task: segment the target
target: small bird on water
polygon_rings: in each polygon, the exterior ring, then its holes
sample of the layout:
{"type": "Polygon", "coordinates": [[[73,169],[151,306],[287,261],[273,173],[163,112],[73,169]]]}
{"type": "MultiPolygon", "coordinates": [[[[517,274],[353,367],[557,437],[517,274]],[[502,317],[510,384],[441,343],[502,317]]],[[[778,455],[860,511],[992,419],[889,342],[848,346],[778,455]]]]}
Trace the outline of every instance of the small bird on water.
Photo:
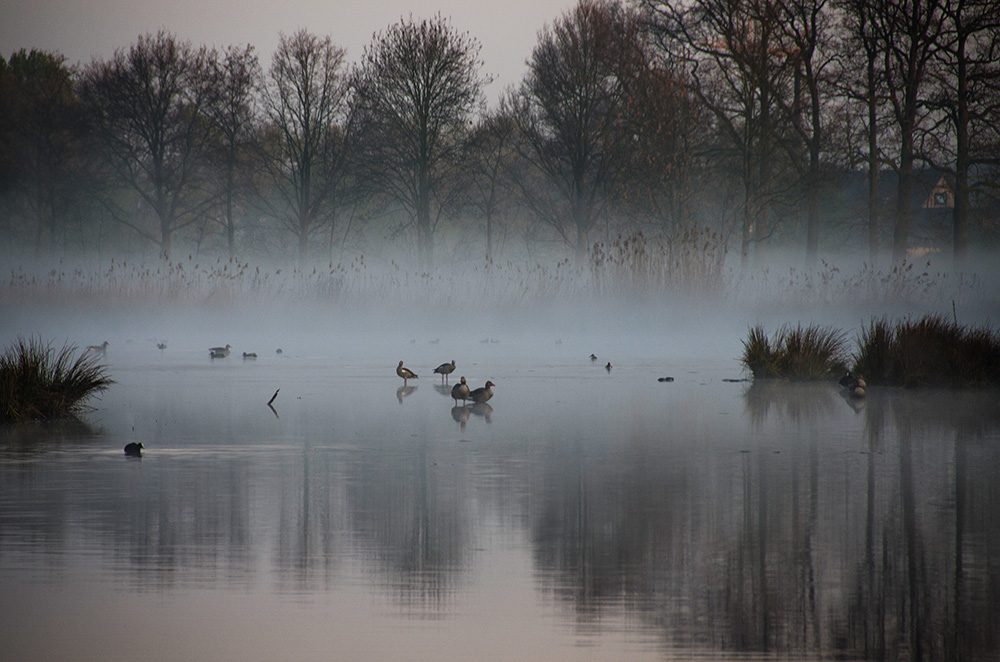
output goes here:
{"type": "Polygon", "coordinates": [[[457,402],[460,398],[463,402],[464,406],[467,400],[470,396],[470,391],[464,376],[462,376],[460,384],[457,384],[452,388],[451,395],[457,407],[457,402]]]}
{"type": "Polygon", "coordinates": [[[396,374],[400,377],[404,379],[404,387],[406,384],[408,379],[418,379],[418,375],[411,370],[403,366],[403,362],[404,361],[400,360],[396,369],[396,374]]]}
{"type": "Polygon", "coordinates": [[[449,374],[455,370],[456,366],[455,360],[453,360],[449,363],[444,363],[435,368],[433,372],[437,373],[442,375],[442,383],[446,382],[449,374]]]}

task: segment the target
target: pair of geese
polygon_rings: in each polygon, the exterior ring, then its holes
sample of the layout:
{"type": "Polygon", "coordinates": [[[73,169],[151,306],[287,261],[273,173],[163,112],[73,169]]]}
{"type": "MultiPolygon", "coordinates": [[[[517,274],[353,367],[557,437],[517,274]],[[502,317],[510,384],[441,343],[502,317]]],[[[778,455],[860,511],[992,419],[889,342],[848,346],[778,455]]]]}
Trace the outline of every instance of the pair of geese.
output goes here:
{"type": "MultiPolygon", "coordinates": [[[[484,387],[474,389],[470,391],[465,377],[461,376],[461,381],[452,388],[451,395],[457,406],[457,401],[462,400],[464,405],[470,399],[477,404],[486,403],[493,395],[492,387],[496,385],[491,381],[487,381],[484,387]]],[[[404,361],[400,360],[396,369],[396,374],[404,380],[404,387],[409,379],[417,379],[418,375],[408,368],[404,367],[404,361]]],[[[434,369],[434,373],[442,375],[442,381],[456,368],[456,363],[454,359],[449,363],[444,363],[434,369]]]]}

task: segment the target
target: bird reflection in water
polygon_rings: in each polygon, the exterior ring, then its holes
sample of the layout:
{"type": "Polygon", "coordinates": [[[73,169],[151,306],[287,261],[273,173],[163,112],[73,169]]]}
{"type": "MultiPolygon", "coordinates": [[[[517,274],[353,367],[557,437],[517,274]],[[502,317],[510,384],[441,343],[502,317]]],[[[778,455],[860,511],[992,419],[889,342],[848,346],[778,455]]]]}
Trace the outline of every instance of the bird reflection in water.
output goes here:
{"type": "Polygon", "coordinates": [[[461,431],[464,432],[471,413],[471,408],[464,405],[462,406],[454,406],[451,410],[451,416],[460,426],[461,431]]]}
{"type": "Polygon", "coordinates": [[[454,421],[460,424],[461,429],[464,433],[468,421],[471,415],[475,415],[484,418],[487,423],[491,423],[494,410],[489,404],[483,403],[476,403],[478,404],[455,406],[451,408],[451,415],[454,421]]]}
{"type": "Polygon", "coordinates": [[[416,386],[403,386],[398,388],[396,392],[397,398],[400,404],[403,404],[403,399],[413,393],[417,388],[416,386]]]}
{"type": "Polygon", "coordinates": [[[483,403],[478,403],[471,406],[471,412],[475,415],[484,417],[487,423],[491,423],[492,421],[493,408],[489,404],[483,403]]]}

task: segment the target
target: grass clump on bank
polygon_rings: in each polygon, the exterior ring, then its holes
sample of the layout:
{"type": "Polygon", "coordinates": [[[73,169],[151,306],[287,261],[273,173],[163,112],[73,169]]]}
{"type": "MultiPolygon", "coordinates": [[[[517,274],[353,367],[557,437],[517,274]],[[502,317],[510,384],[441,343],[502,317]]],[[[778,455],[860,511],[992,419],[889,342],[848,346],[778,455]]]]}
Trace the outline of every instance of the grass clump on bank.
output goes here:
{"type": "Polygon", "coordinates": [[[25,339],[19,337],[14,343],[6,348],[0,358],[0,422],[61,418],[76,414],[83,406],[83,402],[90,396],[107,389],[114,381],[108,377],[103,366],[99,365],[97,356],[86,352],[77,355],[76,346],[66,345],[57,352],[48,344],[36,338],[25,339]]]}
{"type": "Polygon", "coordinates": [[[833,328],[814,325],[804,327],[800,325],[783,327],[770,339],[760,324],[751,328],[747,339],[743,341],[743,353],[741,361],[745,368],[749,369],[754,378],[779,378],[809,380],[819,380],[841,375],[846,369],[846,343],[843,333],[833,328]]]}
{"type": "Polygon", "coordinates": [[[917,320],[903,320],[893,324],[884,318],[872,320],[857,338],[858,349],[854,356],[853,371],[864,375],[868,383],[906,387],[927,386],[1000,386],[1000,333],[987,327],[967,328],[938,315],[929,315],[917,320]]]}

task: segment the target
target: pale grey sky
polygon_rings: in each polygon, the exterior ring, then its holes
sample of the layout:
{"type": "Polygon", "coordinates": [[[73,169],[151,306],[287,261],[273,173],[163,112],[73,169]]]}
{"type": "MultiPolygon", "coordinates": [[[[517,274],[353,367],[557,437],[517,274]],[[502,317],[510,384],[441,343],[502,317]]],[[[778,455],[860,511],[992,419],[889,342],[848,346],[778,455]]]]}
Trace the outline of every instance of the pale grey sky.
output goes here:
{"type": "Polygon", "coordinates": [[[60,51],[71,64],[86,63],[95,57],[105,59],[117,49],[134,43],[139,34],[163,28],[192,43],[213,46],[248,43],[255,46],[266,69],[280,32],[291,33],[302,27],[318,35],[330,35],[334,42],[347,49],[348,60],[355,63],[374,34],[403,17],[425,18],[441,12],[457,30],[467,31],[482,43],[483,72],[497,77],[488,92],[491,102],[503,87],[519,82],[540,29],[575,4],[575,0],[386,0],[367,2],[361,0],[81,0],[0,0],[0,52],[4,57],[21,48],[60,51]]]}

